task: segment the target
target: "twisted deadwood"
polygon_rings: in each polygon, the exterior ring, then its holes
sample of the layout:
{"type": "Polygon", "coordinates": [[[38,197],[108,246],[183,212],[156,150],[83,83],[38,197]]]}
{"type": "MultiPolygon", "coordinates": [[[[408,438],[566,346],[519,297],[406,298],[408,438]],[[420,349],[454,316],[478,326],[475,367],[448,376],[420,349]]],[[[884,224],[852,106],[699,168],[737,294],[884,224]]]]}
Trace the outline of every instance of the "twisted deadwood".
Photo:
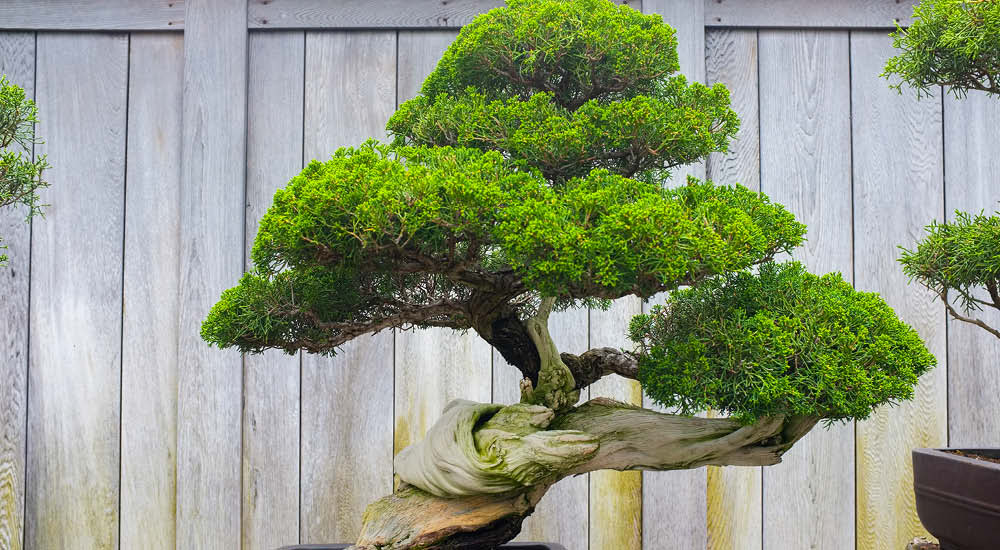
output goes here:
{"type": "Polygon", "coordinates": [[[729,419],[688,417],[661,413],[599,397],[558,416],[543,406],[520,404],[504,407],[458,400],[448,404],[443,415],[424,440],[405,449],[396,459],[396,470],[404,482],[395,493],[372,504],[365,512],[362,531],[354,550],[408,550],[420,548],[490,549],[513,538],[548,488],[561,478],[602,469],[625,470],[671,470],[713,465],[763,466],[779,463],[782,455],[817,423],[818,417],[768,417],[748,426],[729,419]]]}

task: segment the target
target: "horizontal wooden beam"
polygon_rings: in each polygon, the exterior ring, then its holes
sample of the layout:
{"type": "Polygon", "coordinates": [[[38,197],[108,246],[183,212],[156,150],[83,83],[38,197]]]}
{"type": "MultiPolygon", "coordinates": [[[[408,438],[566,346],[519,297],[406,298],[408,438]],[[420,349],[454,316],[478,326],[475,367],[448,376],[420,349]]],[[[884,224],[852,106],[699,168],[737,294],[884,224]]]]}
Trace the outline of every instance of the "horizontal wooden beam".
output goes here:
{"type": "Polygon", "coordinates": [[[913,8],[918,0],[705,0],[705,27],[797,28],[828,29],[892,29],[898,23],[904,26],[910,25],[913,8]]]}
{"type": "Polygon", "coordinates": [[[0,30],[120,31],[169,30],[183,30],[184,0],[2,0],[0,4],[0,30]]]}
{"type": "MultiPolygon", "coordinates": [[[[247,22],[249,29],[429,29],[458,28],[468,23],[477,15],[503,5],[502,0],[297,0],[249,0],[247,22]]],[[[890,29],[898,22],[903,25],[910,24],[913,4],[918,0],[705,0],[704,19],[707,27],[843,29],[890,29]]],[[[3,0],[0,4],[0,30],[136,31],[157,30],[184,30],[184,0],[3,0]]],[[[622,0],[626,4],[641,10],[641,0],[622,0]]]]}

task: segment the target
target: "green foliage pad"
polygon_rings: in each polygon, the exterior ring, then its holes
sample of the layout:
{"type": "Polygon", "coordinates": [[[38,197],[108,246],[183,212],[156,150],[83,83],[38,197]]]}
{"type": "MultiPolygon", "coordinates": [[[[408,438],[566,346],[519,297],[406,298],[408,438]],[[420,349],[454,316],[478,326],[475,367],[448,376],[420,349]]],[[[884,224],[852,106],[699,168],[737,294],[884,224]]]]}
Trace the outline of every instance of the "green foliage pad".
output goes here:
{"type": "Polygon", "coordinates": [[[726,411],[745,422],[772,415],[807,415],[832,419],[866,418],[877,406],[911,398],[917,378],[936,364],[915,331],[900,321],[877,294],[856,291],[837,274],[818,276],[807,273],[799,263],[761,265],[759,276],[744,271],[713,279],[693,288],[676,291],[665,305],[632,320],[629,337],[641,347],[639,378],[645,391],[658,403],[690,413],[708,409],[726,411]]]}

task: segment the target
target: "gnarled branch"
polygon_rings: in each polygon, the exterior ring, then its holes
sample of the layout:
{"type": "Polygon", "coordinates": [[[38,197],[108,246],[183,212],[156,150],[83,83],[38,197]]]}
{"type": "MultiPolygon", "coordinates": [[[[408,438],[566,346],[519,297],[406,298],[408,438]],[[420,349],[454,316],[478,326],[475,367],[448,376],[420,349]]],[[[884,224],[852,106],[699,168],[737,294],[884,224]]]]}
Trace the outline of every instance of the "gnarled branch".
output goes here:
{"type": "Polygon", "coordinates": [[[630,379],[636,379],[638,375],[638,363],[635,356],[615,348],[604,347],[592,349],[580,355],[561,353],[561,360],[568,366],[574,377],[577,389],[585,388],[601,378],[610,374],[615,374],[630,379]]]}

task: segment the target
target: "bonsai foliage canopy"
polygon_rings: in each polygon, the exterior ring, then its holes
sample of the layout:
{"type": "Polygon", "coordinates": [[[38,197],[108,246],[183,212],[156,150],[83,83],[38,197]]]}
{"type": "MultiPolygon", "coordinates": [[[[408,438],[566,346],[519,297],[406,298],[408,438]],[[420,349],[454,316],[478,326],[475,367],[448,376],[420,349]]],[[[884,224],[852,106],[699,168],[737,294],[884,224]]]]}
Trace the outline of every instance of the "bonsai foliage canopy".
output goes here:
{"type": "MultiPolygon", "coordinates": [[[[43,180],[43,172],[48,166],[45,157],[41,156],[33,160],[31,156],[32,145],[39,143],[34,137],[34,126],[37,122],[37,109],[34,102],[27,98],[22,88],[9,82],[5,76],[0,76],[0,208],[19,206],[26,207],[26,217],[30,218],[42,211],[37,192],[48,184],[43,180]]],[[[0,253],[0,265],[4,264],[8,258],[0,253]]]]}
{"type": "Polygon", "coordinates": [[[678,75],[675,31],[660,19],[605,0],[512,0],[466,25],[412,100],[406,101],[388,121],[391,143],[370,142],[338,150],[325,162],[313,161],[278,192],[261,222],[251,253],[255,268],[223,294],[202,325],[202,337],[212,344],[253,353],[269,348],[331,354],[352,338],[386,329],[432,326],[474,331],[523,374],[521,403],[508,406],[453,401],[423,440],[403,450],[394,461],[404,485],[368,508],[358,548],[482,548],[511,539],[546,489],[561,477],[602,469],[679,469],[711,464],[770,465],[821,419],[863,418],[879,405],[910,398],[918,377],[936,363],[916,334],[875,294],[855,291],[837,274],[815,277],[798,264],[773,262],[803,242],[806,227],[760,192],[690,178],[679,186],[668,181],[672,169],[726,150],[739,125],[724,85],[706,86],[678,75]],[[633,295],[644,299],[670,291],[666,305],[635,318],[626,330],[636,349],[597,348],[578,355],[559,352],[548,332],[549,313],[566,307],[605,307],[614,299],[633,295]],[[603,399],[577,405],[580,390],[610,373],[636,379],[655,400],[690,414],[708,407],[734,415],[732,419],[669,415],[603,399]]]}
{"type": "MultiPolygon", "coordinates": [[[[887,62],[884,76],[899,78],[896,89],[904,83],[916,88],[918,96],[937,86],[948,88],[959,98],[964,98],[970,90],[984,92],[992,96],[1000,94],[1000,2],[979,0],[926,0],[914,7],[914,24],[908,29],[898,29],[894,34],[894,43],[902,52],[887,62]]],[[[926,235],[913,250],[904,249],[900,259],[905,273],[932,291],[941,298],[952,317],[979,326],[1000,339],[1000,327],[991,326],[975,315],[984,307],[1000,309],[1000,216],[956,211],[954,220],[941,223],[934,222],[926,227],[926,235]],[[949,300],[948,293],[952,292],[958,308],[949,300]]]]}

